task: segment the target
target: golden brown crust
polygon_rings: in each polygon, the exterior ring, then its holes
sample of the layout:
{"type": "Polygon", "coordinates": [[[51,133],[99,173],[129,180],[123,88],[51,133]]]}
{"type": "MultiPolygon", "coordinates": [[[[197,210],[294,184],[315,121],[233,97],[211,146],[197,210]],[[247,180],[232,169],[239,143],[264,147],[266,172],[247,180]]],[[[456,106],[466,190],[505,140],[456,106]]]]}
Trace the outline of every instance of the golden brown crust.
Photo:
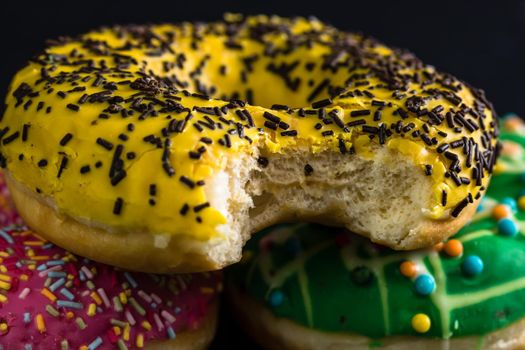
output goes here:
{"type": "MultiPolygon", "coordinates": [[[[229,285],[228,296],[228,301],[231,308],[238,319],[239,323],[252,338],[265,349],[277,350],[284,349],[290,350],[299,349],[303,350],[326,349],[335,350],[339,349],[366,350],[370,349],[371,339],[359,335],[337,334],[332,334],[309,329],[289,320],[275,317],[269,310],[229,285]]],[[[470,350],[474,349],[485,350],[525,350],[525,318],[502,329],[483,336],[474,336],[444,340],[403,336],[388,337],[374,342],[382,345],[377,349],[394,350],[418,349],[433,350],[451,349],[458,350],[470,350]]]]}
{"type": "Polygon", "coordinates": [[[181,273],[217,270],[222,267],[214,265],[206,256],[193,253],[189,250],[188,245],[183,236],[172,237],[166,248],[157,248],[154,244],[154,236],[147,233],[140,234],[136,232],[128,233],[109,233],[105,230],[79,222],[67,216],[58,215],[55,209],[43,201],[34,193],[12,179],[8,171],[6,174],[6,180],[14,202],[21,216],[27,225],[50,241],[59,246],[78,255],[87,257],[96,261],[136,271],[161,273],[176,272],[181,273]]]}
{"type": "Polygon", "coordinates": [[[215,303],[210,309],[208,314],[201,324],[197,329],[189,331],[185,331],[177,334],[175,339],[164,341],[148,343],[145,348],[147,350],[202,350],[207,349],[214,337],[217,327],[218,303],[215,303]]]}

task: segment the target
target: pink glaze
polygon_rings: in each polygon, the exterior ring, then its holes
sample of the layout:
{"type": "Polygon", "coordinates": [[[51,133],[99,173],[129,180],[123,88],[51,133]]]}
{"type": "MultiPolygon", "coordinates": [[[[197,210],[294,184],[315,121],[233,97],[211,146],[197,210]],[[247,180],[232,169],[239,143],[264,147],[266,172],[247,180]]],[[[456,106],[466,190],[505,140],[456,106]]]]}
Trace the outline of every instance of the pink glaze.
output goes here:
{"type": "Polygon", "coordinates": [[[195,328],[199,326],[222,287],[220,273],[213,273],[173,276],[163,276],[119,271],[115,268],[75,256],[48,242],[22,227],[13,225],[21,224],[21,220],[14,208],[2,173],[0,171],[0,227],[11,225],[0,230],[0,350],[23,349],[80,349],[83,345],[87,349],[132,349],[137,347],[137,338],[141,333],[145,341],[168,339],[178,332],[195,328]],[[122,293],[126,294],[127,304],[122,304],[122,310],[117,309],[114,298],[122,293]],[[95,315],[89,317],[88,310],[91,303],[97,306],[95,315]],[[45,330],[39,329],[36,321],[37,315],[41,315],[45,330]],[[43,295],[41,290],[48,290],[51,298],[56,297],[55,302],[43,295]],[[125,332],[125,325],[129,323],[129,338],[125,332]],[[142,325],[145,320],[152,326],[150,331],[147,325],[142,325]],[[63,305],[63,301],[76,303],[63,305]],[[23,321],[26,314],[30,322],[23,321]],[[90,295],[96,293],[95,299],[90,295]],[[141,315],[143,308],[146,314],[141,315]],[[130,301],[134,299],[138,305],[130,301]]]}
{"type": "Polygon", "coordinates": [[[136,349],[137,337],[142,334],[146,345],[148,341],[168,339],[178,332],[197,327],[206,315],[222,286],[221,273],[213,273],[178,275],[157,275],[126,272],[76,256],[44,240],[25,228],[12,226],[0,230],[0,350],[18,349],[74,349],[136,349]],[[119,312],[117,299],[121,293],[125,294],[127,301],[119,312]],[[90,303],[97,306],[95,315],[88,316],[90,303]],[[60,306],[64,301],[71,301],[78,304],[60,306]],[[125,336],[126,323],[129,325],[129,337],[125,336]],[[151,325],[151,330],[142,324],[145,320],[151,325]],[[39,314],[43,320],[44,326],[38,324],[39,314]],[[47,297],[42,294],[42,290],[49,292],[47,297]],[[78,322],[85,323],[86,327],[79,326],[78,322]],[[25,317],[29,318],[26,324],[25,317]]]}

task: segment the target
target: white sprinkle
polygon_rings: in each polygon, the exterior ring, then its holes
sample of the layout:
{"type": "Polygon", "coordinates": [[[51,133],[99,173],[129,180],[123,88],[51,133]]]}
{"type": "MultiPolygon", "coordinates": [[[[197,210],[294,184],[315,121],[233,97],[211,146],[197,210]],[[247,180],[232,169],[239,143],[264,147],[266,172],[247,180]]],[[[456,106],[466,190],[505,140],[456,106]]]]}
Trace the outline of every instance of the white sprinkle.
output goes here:
{"type": "Polygon", "coordinates": [[[91,271],[84,265],[85,266],[82,266],[81,270],[85,275],[88,279],[92,279],[93,277],[93,275],[91,271]]]}
{"type": "Polygon", "coordinates": [[[57,265],[50,268],[39,273],[39,277],[43,278],[46,277],[49,272],[54,271],[62,270],[62,266],[58,265],[57,265]]]}
{"type": "Polygon", "coordinates": [[[24,288],[21,292],[18,297],[20,298],[18,299],[22,299],[22,300],[26,298],[30,292],[30,290],[27,286],[26,288],[24,288]]]}
{"type": "Polygon", "coordinates": [[[142,290],[137,291],[138,295],[148,303],[151,303],[153,300],[149,295],[142,290]]]}
{"type": "Polygon", "coordinates": [[[126,310],[125,312],[125,316],[128,322],[131,326],[133,326],[137,323],[136,322],[134,318],[130,312],[128,311],[130,310],[126,310]]]}
{"type": "Polygon", "coordinates": [[[154,293],[152,293],[151,296],[155,302],[155,303],[160,304],[162,303],[162,299],[154,293]]]}
{"type": "Polygon", "coordinates": [[[161,313],[161,315],[165,320],[171,324],[175,322],[176,320],[176,319],[172,314],[165,310],[164,309],[161,313]]]}
{"type": "Polygon", "coordinates": [[[98,288],[97,291],[99,295],[103,301],[106,308],[110,308],[111,306],[110,300],[109,299],[103,288],[98,288]]]}
{"type": "Polygon", "coordinates": [[[160,318],[157,313],[154,313],[154,320],[156,324],[158,331],[162,331],[164,328],[164,326],[160,318]]]}

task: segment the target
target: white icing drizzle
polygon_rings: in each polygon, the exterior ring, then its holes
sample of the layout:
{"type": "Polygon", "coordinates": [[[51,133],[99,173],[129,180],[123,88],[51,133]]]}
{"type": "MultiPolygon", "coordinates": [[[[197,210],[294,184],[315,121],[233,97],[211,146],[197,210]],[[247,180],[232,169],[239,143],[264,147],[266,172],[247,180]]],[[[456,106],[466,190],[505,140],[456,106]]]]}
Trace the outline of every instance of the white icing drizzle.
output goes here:
{"type": "Polygon", "coordinates": [[[313,313],[312,308],[311,299],[308,286],[308,278],[304,268],[305,267],[301,267],[298,272],[298,278],[300,286],[301,293],[306,314],[309,327],[313,327],[314,322],[313,319],[313,313]]]}
{"type": "Polygon", "coordinates": [[[491,230],[478,230],[480,231],[476,231],[463,235],[462,237],[456,238],[463,243],[465,243],[486,236],[492,235],[496,233],[491,230]]]}
{"type": "Polygon", "coordinates": [[[430,263],[434,270],[434,279],[437,286],[431,296],[432,301],[437,308],[440,314],[442,333],[442,337],[445,339],[451,338],[452,333],[449,328],[450,322],[450,312],[451,310],[446,289],[446,275],[442,267],[441,261],[437,252],[431,252],[428,257],[430,263]]]}

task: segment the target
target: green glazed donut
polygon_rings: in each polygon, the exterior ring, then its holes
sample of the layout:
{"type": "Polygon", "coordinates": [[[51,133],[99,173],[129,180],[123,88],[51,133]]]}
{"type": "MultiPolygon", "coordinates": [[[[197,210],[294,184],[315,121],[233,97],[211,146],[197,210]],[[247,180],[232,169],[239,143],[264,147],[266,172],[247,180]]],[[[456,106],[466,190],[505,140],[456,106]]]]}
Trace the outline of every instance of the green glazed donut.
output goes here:
{"type": "Polygon", "coordinates": [[[525,346],[525,337],[519,338],[525,329],[525,127],[518,118],[506,118],[502,132],[503,149],[488,190],[473,220],[448,241],[428,249],[406,252],[398,252],[377,245],[342,229],[310,224],[280,225],[263,231],[248,243],[241,263],[231,268],[228,275],[231,299],[245,325],[266,347],[315,348],[328,345],[354,344],[356,348],[377,347],[402,348],[416,342],[440,348],[445,344],[452,349],[463,348],[517,349],[525,346]]]}

